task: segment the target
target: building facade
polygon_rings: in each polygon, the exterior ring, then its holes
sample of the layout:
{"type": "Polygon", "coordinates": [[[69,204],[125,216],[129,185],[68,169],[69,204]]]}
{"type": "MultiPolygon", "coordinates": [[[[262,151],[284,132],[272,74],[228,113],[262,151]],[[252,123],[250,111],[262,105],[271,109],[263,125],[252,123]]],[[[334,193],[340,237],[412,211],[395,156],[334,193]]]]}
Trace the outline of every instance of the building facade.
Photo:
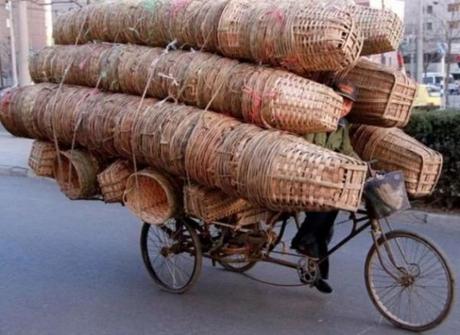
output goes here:
{"type": "Polygon", "coordinates": [[[423,26],[423,31],[422,35],[423,41],[423,71],[426,72],[444,73],[444,62],[450,62],[451,72],[455,77],[460,78],[460,68],[458,64],[460,63],[460,0],[416,0],[416,1],[406,1],[406,30],[403,45],[404,58],[407,65],[408,73],[415,78],[416,68],[417,68],[416,59],[418,32],[418,23],[421,15],[423,26]]]}

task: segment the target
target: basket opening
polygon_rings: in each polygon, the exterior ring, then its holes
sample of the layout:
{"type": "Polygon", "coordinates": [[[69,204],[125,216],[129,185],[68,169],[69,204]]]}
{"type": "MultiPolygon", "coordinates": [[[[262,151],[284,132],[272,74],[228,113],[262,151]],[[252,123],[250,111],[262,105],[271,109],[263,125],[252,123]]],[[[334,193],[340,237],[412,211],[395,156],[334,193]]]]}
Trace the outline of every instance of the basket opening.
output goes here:
{"type": "Polygon", "coordinates": [[[61,164],[57,167],[56,172],[56,178],[62,191],[67,195],[72,198],[73,197],[77,197],[80,193],[82,186],[76,169],[68,157],[61,155],[61,164]]]}
{"type": "Polygon", "coordinates": [[[158,180],[154,176],[142,175],[132,175],[128,182],[125,200],[126,206],[135,214],[144,221],[151,224],[161,224],[170,218],[173,212],[174,204],[168,195],[168,193],[172,191],[168,189],[168,185],[165,185],[158,180]]]}

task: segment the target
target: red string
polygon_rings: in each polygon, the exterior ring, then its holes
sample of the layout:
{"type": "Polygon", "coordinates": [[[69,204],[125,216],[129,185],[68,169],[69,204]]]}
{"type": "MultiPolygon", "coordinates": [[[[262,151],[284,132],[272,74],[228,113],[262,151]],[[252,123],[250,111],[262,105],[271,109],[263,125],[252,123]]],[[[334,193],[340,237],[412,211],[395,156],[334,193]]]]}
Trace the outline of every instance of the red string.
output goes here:
{"type": "Polygon", "coordinates": [[[171,9],[171,15],[173,18],[176,17],[179,12],[180,11],[186,7],[187,7],[191,0],[176,0],[174,1],[173,1],[171,9]]]}
{"type": "Polygon", "coordinates": [[[273,100],[276,96],[276,91],[271,91],[261,95],[257,92],[249,87],[245,86],[243,89],[244,92],[250,96],[252,100],[251,103],[251,108],[248,115],[245,118],[248,122],[257,124],[262,125],[264,124],[263,120],[261,116],[262,108],[262,102],[265,100],[273,100]]]}

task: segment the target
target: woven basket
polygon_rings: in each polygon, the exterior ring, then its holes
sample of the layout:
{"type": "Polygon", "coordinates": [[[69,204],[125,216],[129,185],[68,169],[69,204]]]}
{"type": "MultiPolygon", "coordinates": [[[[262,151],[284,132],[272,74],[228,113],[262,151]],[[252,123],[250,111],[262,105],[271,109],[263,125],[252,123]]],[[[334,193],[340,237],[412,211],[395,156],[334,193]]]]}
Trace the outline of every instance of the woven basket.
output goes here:
{"type": "Polygon", "coordinates": [[[351,12],[362,32],[364,37],[364,43],[361,55],[367,55],[378,54],[397,50],[400,44],[403,35],[404,25],[402,21],[394,11],[387,9],[382,10],[361,6],[348,6],[347,9],[351,12]]]}
{"type": "Polygon", "coordinates": [[[55,160],[54,171],[54,176],[60,187],[62,192],[69,198],[73,200],[82,199],[86,199],[96,194],[98,190],[97,185],[97,175],[100,169],[100,164],[94,156],[86,152],[78,150],[71,151],[63,151],[59,153],[59,157],[55,160]]]}
{"type": "MultiPolygon", "coordinates": [[[[275,128],[301,134],[320,132],[330,132],[336,129],[342,106],[342,99],[329,88],[288,72],[242,63],[207,53],[197,52],[174,51],[164,54],[162,49],[137,46],[95,43],[81,46],[57,46],[46,48],[33,56],[31,66],[34,82],[52,81],[59,84],[63,78],[65,83],[92,87],[98,85],[102,89],[142,95],[147,86],[147,95],[160,99],[169,98],[202,108],[208,107],[214,111],[227,114],[265,128],[275,128]],[[63,65],[67,62],[75,65],[68,69],[63,65]],[[42,57],[50,60],[43,62],[42,57]]],[[[101,115],[96,115],[93,122],[103,122],[101,115]]]]}
{"type": "Polygon", "coordinates": [[[442,170],[443,159],[441,154],[428,148],[416,140],[407,135],[401,130],[395,128],[387,129],[369,126],[355,126],[353,129],[352,142],[354,148],[363,160],[367,161],[376,160],[375,168],[389,172],[401,170],[404,174],[406,182],[406,187],[409,194],[412,198],[417,198],[429,195],[433,192],[440,177],[442,170]]]}
{"type": "Polygon", "coordinates": [[[310,71],[341,71],[353,65],[359,56],[363,43],[362,36],[349,11],[337,8],[324,8],[313,3],[306,5],[293,0],[280,2],[272,0],[257,2],[246,0],[165,0],[161,1],[139,1],[127,4],[118,2],[107,4],[92,5],[65,14],[56,21],[53,34],[56,44],[81,44],[93,41],[101,41],[151,45],[164,47],[173,40],[180,46],[187,46],[221,53],[229,57],[244,58],[259,62],[285,67],[300,74],[310,71]]]}
{"type": "Polygon", "coordinates": [[[238,198],[229,196],[217,189],[212,189],[197,185],[186,185],[184,188],[184,207],[186,214],[200,219],[206,222],[210,222],[226,218],[251,208],[253,207],[245,200],[238,198]]]}
{"type": "Polygon", "coordinates": [[[273,213],[261,207],[256,206],[252,206],[252,207],[241,211],[237,213],[236,218],[236,227],[242,227],[257,224],[261,222],[268,222],[269,218],[273,216],[273,213]]]}
{"type": "Polygon", "coordinates": [[[97,178],[100,189],[106,203],[115,203],[123,201],[123,195],[126,189],[127,179],[128,181],[129,176],[133,174],[133,168],[129,161],[123,160],[118,160],[113,163],[98,175],[97,178]]]}
{"type": "Polygon", "coordinates": [[[408,123],[411,111],[415,99],[417,84],[400,71],[363,59],[361,59],[355,68],[348,74],[347,79],[351,81],[359,90],[358,98],[349,117],[350,121],[354,123],[369,124],[384,127],[404,127],[408,123]]]}
{"type": "MultiPolygon", "coordinates": [[[[273,211],[324,210],[338,209],[355,210],[359,206],[367,169],[366,165],[359,161],[310,144],[300,137],[277,131],[267,131],[253,125],[240,123],[232,118],[187,106],[149,100],[141,102],[141,98],[118,94],[119,102],[114,104],[114,94],[98,93],[98,99],[94,101],[92,88],[64,86],[57,97],[57,103],[51,99],[46,106],[39,103],[40,109],[32,108],[31,120],[38,120],[44,115],[50,114],[53,121],[61,123],[57,140],[63,145],[71,145],[68,140],[74,138],[76,145],[81,146],[88,142],[103,158],[107,149],[106,141],[113,141],[114,150],[127,159],[141,159],[138,163],[147,163],[152,167],[191,181],[199,182],[208,187],[221,189],[231,196],[245,199],[255,204],[273,211]],[[99,127],[109,128],[96,130],[90,121],[94,110],[103,115],[110,113],[111,117],[99,127]],[[108,136],[95,136],[89,143],[87,137],[95,132],[104,133],[108,136]],[[74,120],[80,120],[78,129],[76,133],[74,120]],[[138,107],[123,105],[123,100],[138,107]],[[72,121],[60,121],[70,116],[72,121]],[[59,108],[49,108],[49,104],[59,108]]],[[[41,84],[18,90],[18,99],[40,95],[41,84]]],[[[9,113],[20,120],[24,110],[10,102],[9,113]]],[[[23,136],[32,136],[25,128],[23,136]]],[[[55,139],[51,133],[48,140],[55,139]]]]}
{"type": "Polygon", "coordinates": [[[54,178],[54,167],[56,159],[56,151],[55,147],[52,143],[48,142],[38,141],[34,141],[32,147],[28,162],[29,167],[32,169],[37,176],[47,177],[54,178]]]}
{"type": "Polygon", "coordinates": [[[180,186],[170,177],[162,173],[157,172],[151,169],[146,169],[131,175],[128,179],[124,196],[124,202],[127,208],[143,221],[150,224],[161,224],[180,213],[182,207],[180,186]]]}

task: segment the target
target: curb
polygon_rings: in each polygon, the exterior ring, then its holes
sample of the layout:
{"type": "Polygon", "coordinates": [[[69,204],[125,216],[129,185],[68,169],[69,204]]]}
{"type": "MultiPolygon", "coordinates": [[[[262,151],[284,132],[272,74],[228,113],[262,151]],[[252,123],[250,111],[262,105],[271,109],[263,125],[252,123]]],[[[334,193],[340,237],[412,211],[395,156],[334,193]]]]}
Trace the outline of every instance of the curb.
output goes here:
{"type": "Polygon", "coordinates": [[[33,172],[28,168],[20,167],[16,166],[0,165],[0,176],[22,177],[33,177],[35,176],[33,172]]]}

